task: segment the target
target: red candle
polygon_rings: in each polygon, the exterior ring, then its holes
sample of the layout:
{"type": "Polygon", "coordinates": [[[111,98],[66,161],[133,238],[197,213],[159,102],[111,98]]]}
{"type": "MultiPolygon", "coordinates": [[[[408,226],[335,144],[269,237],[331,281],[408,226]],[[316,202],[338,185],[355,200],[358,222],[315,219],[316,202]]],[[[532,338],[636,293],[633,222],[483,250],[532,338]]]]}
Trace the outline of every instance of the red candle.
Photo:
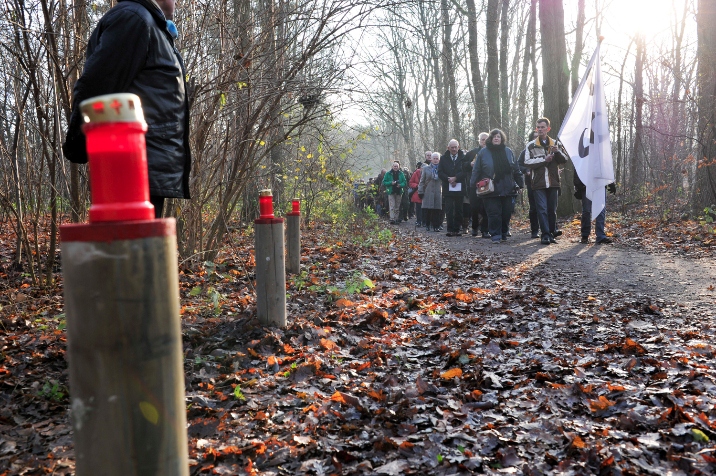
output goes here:
{"type": "Polygon", "coordinates": [[[292,213],[298,214],[299,212],[300,214],[300,200],[296,198],[292,199],[292,213]]]}
{"type": "Polygon", "coordinates": [[[89,211],[90,222],[110,222],[119,221],[150,220],[154,218],[154,207],[149,201],[149,192],[145,137],[147,126],[144,120],[139,98],[135,95],[126,93],[94,97],[85,101],[80,105],[85,121],[83,128],[86,137],[92,204],[89,211]]]}
{"type": "Polygon", "coordinates": [[[274,218],[273,203],[272,191],[269,189],[260,191],[259,201],[260,217],[261,219],[270,218],[274,218]]]}

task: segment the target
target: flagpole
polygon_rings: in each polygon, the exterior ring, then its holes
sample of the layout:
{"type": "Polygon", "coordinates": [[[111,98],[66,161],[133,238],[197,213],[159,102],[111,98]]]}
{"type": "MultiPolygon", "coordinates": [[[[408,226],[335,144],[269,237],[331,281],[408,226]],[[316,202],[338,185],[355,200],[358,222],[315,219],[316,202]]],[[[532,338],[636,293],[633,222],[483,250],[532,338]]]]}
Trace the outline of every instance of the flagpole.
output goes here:
{"type": "MultiPolygon", "coordinates": [[[[578,97],[587,81],[590,72],[594,66],[595,61],[598,57],[600,49],[601,43],[605,37],[600,35],[598,44],[592,56],[582,79],[579,85],[577,91],[573,95],[572,99],[578,97]]],[[[564,117],[569,117],[576,103],[572,100],[568,109],[564,117]]],[[[565,121],[563,121],[558,132],[557,137],[559,139],[565,125],[565,121]]]]}

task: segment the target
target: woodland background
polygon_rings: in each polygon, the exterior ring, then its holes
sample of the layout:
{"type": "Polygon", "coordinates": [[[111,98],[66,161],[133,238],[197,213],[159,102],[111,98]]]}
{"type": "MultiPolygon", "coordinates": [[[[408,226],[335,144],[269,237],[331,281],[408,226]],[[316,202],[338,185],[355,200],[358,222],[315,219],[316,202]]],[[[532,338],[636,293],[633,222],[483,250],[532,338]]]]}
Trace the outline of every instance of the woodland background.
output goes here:
{"type": "MultiPolygon", "coordinates": [[[[199,0],[178,2],[179,46],[186,62],[191,92],[192,200],[171,202],[167,214],[177,218],[181,260],[195,262],[214,259],[228,231],[255,217],[258,189],[272,187],[280,211],[294,195],[302,198],[306,217],[340,221],[346,216],[352,183],[395,159],[411,165],[428,149],[441,150],[452,136],[471,149],[479,132],[497,126],[506,130],[512,148],[519,150],[536,117],[544,115],[552,120],[555,134],[608,16],[620,13],[619,3],[605,0],[454,0],[381,2],[344,0],[199,0]]],[[[57,269],[57,228],[61,223],[85,220],[89,201],[86,168],[64,161],[60,148],[70,111],[72,85],[82,70],[86,41],[93,27],[113,2],[76,0],[4,0],[0,20],[0,154],[0,220],[12,223],[17,233],[14,261],[36,283],[50,284],[57,269]],[[38,231],[47,224],[49,239],[38,231]]],[[[708,213],[716,200],[716,31],[716,0],[676,0],[662,14],[668,18],[670,34],[655,43],[642,33],[621,32],[628,39],[610,50],[605,73],[610,79],[608,103],[616,175],[623,213],[645,204],[663,221],[708,213]]],[[[566,170],[559,214],[571,215],[578,205],[571,195],[571,172],[566,170]]]]}

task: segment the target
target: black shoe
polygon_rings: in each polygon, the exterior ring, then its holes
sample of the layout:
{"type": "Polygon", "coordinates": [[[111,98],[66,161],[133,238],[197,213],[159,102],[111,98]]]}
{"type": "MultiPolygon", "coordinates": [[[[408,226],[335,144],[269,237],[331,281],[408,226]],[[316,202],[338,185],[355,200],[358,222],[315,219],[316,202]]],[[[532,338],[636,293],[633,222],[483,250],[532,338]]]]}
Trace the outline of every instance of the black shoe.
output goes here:
{"type": "Polygon", "coordinates": [[[447,231],[446,236],[450,237],[454,236],[454,233],[450,232],[448,232],[447,231]]]}
{"type": "Polygon", "coordinates": [[[612,238],[606,237],[602,239],[595,242],[598,244],[612,244],[613,242],[612,238]]]}
{"type": "Polygon", "coordinates": [[[390,220],[389,223],[390,225],[394,225],[395,223],[395,221],[394,220],[390,220]]]}
{"type": "Polygon", "coordinates": [[[556,230],[552,235],[555,237],[561,236],[564,233],[560,230],[556,230]]]}
{"type": "Polygon", "coordinates": [[[441,226],[440,226],[436,229],[433,230],[439,232],[440,232],[444,230],[445,229],[441,226]]]}
{"type": "Polygon", "coordinates": [[[507,237],[512,235],[507,234],[509,235],[503,235],[501,238],[502,241],[507,241],[507,237]]]}
{"type": "Polygon", "coordinates": [[[481,237],[484,238],[491,238],[491,235],[487,232],[482,232],[481,237]]]}
{"type": "Polygon", "coordinates": [[[453,236],[459,237],[463,235],[464,234],[460,231],[453,233],[453,236]]]}
{"type": "Polygon", "coordinates": [[[475,237],[478,236],[478,231],[476,230],[472,230],[471,235],[471,236],[475,237]]]}
{"type": "Polygon", "coordinates": [[[549,239],[548,237],[550,243],[552,244],[556,244],[557,242],[555,238],[551,235],[549,235],[549,239]]]}
{"type": "Polygon", "coordinates": [[[512,235],[510,231],[507,231],[506,235],[507,237],[511,237],[512,235]]]}
{"type": "Polygon", "coordinates": [[[549,245],[551,243],[549,235],[543,235],[541,239],[541,244],[545,245],[549,245]]]}
{"type": "Polygon", "coordinates": [[[588,244],[590,242],[589,237],[583,237],[580,239],[580,243],[583,244],[588,244]]]}
{"type": "Polygon", "coordinates": [[[531,233],[531,238],[533,239],[540,238],[539,233],[539,231],[534,231],[532,232],[531,233]]]}

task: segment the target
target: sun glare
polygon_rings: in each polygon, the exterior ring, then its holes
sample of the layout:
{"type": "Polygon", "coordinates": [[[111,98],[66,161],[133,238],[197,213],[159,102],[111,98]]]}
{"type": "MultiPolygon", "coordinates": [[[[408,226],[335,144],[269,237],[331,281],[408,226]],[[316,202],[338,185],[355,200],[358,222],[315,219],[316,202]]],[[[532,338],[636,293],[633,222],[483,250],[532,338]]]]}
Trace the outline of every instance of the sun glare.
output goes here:
{"type": "Polygon", "coordinates": [[[617,32],[631,37],[637,34],[643,34],[647,40],[663,35],[668,35],[673,24],[680,19],[683,14],[683,5],[686,0],[624,0],[612,2],[604,20],[617,32]]]}

